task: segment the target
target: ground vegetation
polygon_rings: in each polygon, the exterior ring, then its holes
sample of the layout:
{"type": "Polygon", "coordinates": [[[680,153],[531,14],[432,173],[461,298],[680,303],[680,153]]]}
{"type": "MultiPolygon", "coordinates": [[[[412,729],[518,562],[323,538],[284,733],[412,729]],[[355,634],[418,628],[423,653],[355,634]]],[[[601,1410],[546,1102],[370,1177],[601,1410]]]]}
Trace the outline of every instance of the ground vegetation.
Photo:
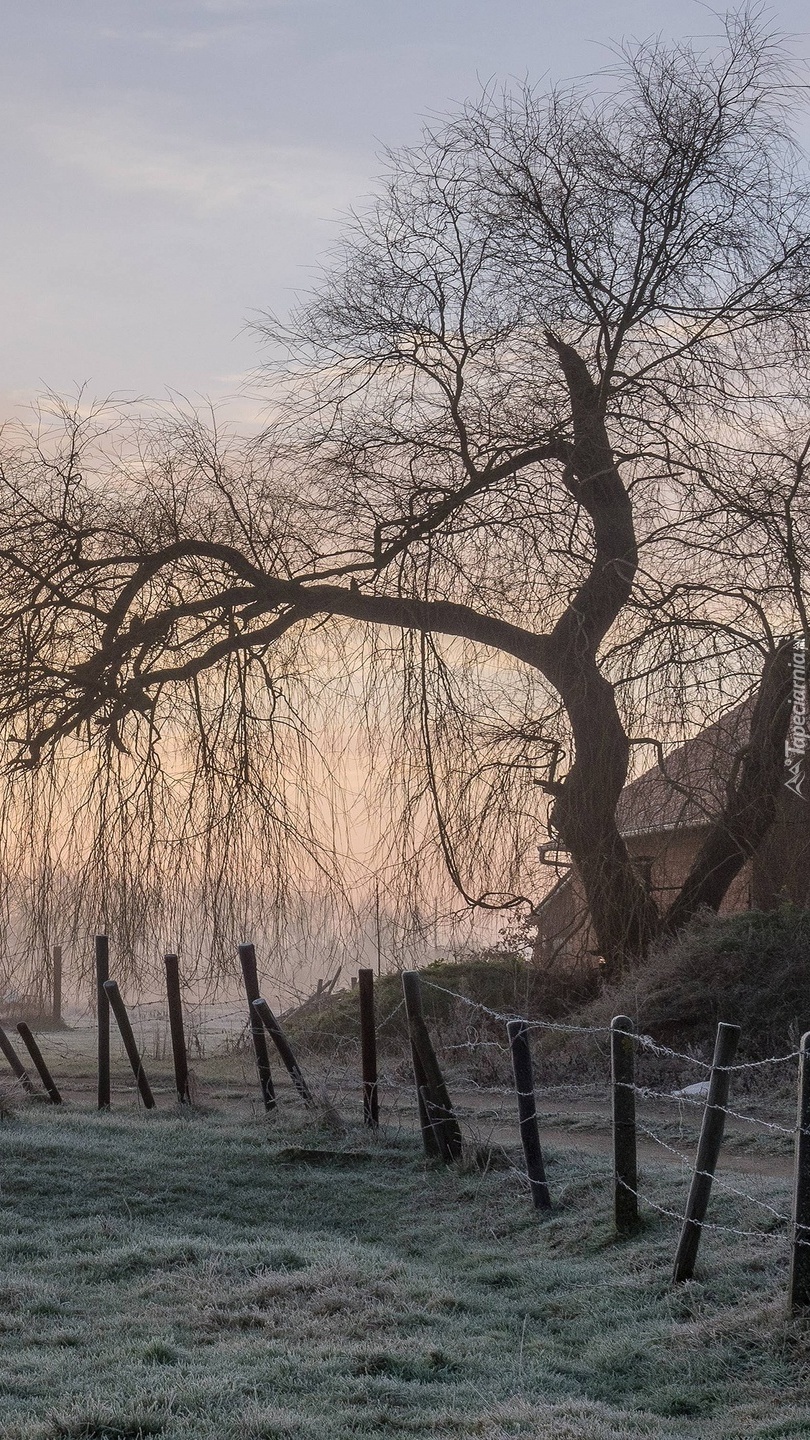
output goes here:
{"type": "MultiPolygon", "coordinates": [[[[696,1280],[675,1290],[668,1283],[675,1229],[667,1217],[649,1213],[643,1232],[618,1244],[610,1237],[608,1161],[552,1143],[548,1160],[558,1208],[545,1224],[532,1214],[521,1184],[504,1171],[463,1174],[424,1166],[414,1139],[382,1140],[370,1147],[356,1133],[339,1142],[318,1132],[217,1116],[24,1114],[3,1123],[1,1425],[8,1440],[270,1440],[473,1434],[489,1440],[546,1435],[571,1440],[787,1440],[808,1428],[806,1327],[785,1314],[783,1245],[764,1225],[760,1240],[715,1232],[704,1248],[696,1280]],[[324,1150],[324,1165],[299,1159],[302,1146],[324,1150]],[[327,1163],[343,1145],[347,1163],[327,1163]]],[[[646,1176],[657,1203],[673,1209],[682,1197],[680,1174],[661,1170],[646,1176]]],[[[733,1226],[742,1219],[733,1194],[713,1202],[714,1218],[733,1226]]],[[[768,1196],[782,1205],[784,1185],[773,1181],[768,1196]]]]}

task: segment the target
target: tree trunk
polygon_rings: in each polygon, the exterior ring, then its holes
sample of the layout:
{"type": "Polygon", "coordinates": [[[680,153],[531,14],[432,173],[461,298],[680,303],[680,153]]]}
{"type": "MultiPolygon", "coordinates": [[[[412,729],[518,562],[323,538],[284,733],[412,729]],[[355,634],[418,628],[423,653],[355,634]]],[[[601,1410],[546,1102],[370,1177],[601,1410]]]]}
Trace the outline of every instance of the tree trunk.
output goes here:
{"type": "Polygon", "coordinates": [[[583,360],[574,349],[549,335],[549,344],[557,351],[570,395],[574,442],[566,451],[565,479],[569,490],[592,520],[595,550],[592,568],[548,638],[548,650],[541,668],[560,693],[572,726],[575,748],[574,765],[556,792],[552,821],[581,875],[596,936],[608,974],[616,974],[628,962],[644,954],[659,925],[658,909],[635,870],[615,820],[616,805],[626,780],[630,746],[615,701],[613,686],[601,673],[597,659],[599,646],[630,597],[638,561],[632,506],[607,435],[599,392],[583,360]]]}
{"type": "Polygon", "coordinates": [[[578,694],[569,689],[564,697],[575,735],[576,760],[558,792],[551,819],[579,872],[587,898],[590,915],[607,975],[613,976],[646,953],[660,926],[658,908],[634,867],[615,820],[616,805],[626,779],[630,747],[616,707],[612,685],[597,672],[595,666],[590,682],[577,686],[578,694]]]}
{"type": "Polygon", "coordinates": [[[664,918],[663,929],[668,935],[680,930],[702,906],[717,911],[734,878],[753,855],[775,819],[779,790],[785,776],[785,745],[792,708],[794,642],[786,640],[766,660],[751,723],[749,739],[736,758],[722,814],[714,821],[681,889],[664,918]]]}

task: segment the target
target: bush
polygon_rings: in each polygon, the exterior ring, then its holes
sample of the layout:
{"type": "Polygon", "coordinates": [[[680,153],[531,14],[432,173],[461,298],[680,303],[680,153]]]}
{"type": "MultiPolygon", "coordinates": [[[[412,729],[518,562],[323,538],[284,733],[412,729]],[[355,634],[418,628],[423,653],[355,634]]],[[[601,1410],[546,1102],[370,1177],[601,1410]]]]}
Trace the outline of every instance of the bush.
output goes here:
{"type": "Polygon", "coordinates": [[[727,916],[704,912],[673,940],[659,944],[645,964],[602,992],[577,1018],[587,1024],[607,1024],[613,1014],[626,1013],[634,1019],[641,1030],[673,1048],[706,1050],[711,1044],[719,1020],[741,1025],[740,1058],[761,1059],[795,1045],[803,1031],[810,1029],[810,912],[787,906],[771,912],[753,911],[727,916]]]}
{"type": "MultiPolygon", "coordinates": [[[[592,973],[541,970],[519,954],[498,950],[486,950],[435,962],[420,969],[425,1017],[439,1041],[465,1033],[470,1027],[484,1038],[494,1025],[502,1039],[503,1023],[455,998],[458,994],[500,1015],[558,1019],[593,996],[597,980],[592,973]]],[[[285,1028],[295,1037],[318,1049],[338,1040],[359,1041],[359,1010],[357,992],[353,989],[319,1001],[313,1000],[285,1018],[285,1028]]],[[[375,983],[377,1022],[382,1039],[406,1041],[407,1035],[400,974],[382,975],[375,983]]]]}

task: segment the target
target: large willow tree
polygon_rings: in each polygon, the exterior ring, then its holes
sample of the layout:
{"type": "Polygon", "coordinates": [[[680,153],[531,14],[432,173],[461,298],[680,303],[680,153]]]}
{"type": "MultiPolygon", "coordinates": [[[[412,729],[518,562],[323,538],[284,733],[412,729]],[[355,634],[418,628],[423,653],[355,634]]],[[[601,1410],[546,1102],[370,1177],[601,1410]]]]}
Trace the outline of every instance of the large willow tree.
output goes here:
{"type": "Polygon", "coordinates": [[[205,890],[206,865],[239,839],[239,865],[282,886],[296,848],[310,877],[322,866],[336,795],[324,794],[343,747],[364,734],[376,782],[376,844],[400,856],[403,884],[424,877],[438,852],[467,903],[498,906],[538,897],[527,860],[545,822],[581,871],[599,944],[610,968],[642,954],[653,937],[720,898],[773,819],[790,708],[792,635],[806,634],[809,244],[807,170],[789,135],[790,76],[777,44],[745,13],[732,17],[716,47],[638,45],[589,86],[486,94],[405,151],[391,153],[377,197],[353,219],[323,281],[286,324],[265,325],[273,423],[258,443],[224,438],[197,417],[106,422],[105,413],[66,415],[62,435],[8,449],[3,478],[0,714],[13,761],[48,775],[86,776],[92,755],[101,756],[101,788],[120,773],[117,807],[147,874],[152,836],[187,836],[194,857],[186,882],[205,890]],[[634,749],[684,733],[758,686],[758,701],[725,807],[681,893],[663,915],[631,863],[614,815],[634,749]]]}

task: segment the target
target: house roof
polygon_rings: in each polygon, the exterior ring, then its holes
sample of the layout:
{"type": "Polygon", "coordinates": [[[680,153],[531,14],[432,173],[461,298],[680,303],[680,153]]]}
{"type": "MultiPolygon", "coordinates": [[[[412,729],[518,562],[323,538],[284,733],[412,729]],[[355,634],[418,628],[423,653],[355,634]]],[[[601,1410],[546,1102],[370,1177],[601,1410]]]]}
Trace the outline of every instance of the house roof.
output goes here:
{"type": "Polygon", "coordinates": [[[620,833],[625,836],[652,834],[681,829],[693,829],[708,825],[721,811],[736,754],[747,741],[756,696],[751,696],[694,737],[663,757],[663,767],[658,763],[624,788],[617,804],[617,822],[620,833]]]}

